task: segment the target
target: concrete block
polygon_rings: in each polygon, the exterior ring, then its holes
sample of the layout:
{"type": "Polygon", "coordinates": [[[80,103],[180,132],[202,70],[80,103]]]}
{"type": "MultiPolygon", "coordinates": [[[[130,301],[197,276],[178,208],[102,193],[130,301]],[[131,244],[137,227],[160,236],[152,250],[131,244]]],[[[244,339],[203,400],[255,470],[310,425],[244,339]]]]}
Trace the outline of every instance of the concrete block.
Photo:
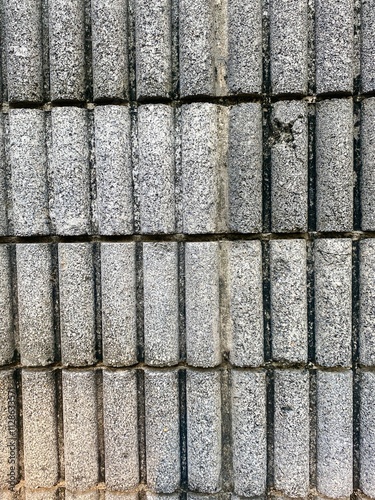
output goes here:
{"type": "Polygon", "coordinates": [[[149,500],[179,500],[180,496],[177,492],[177,494],[170,494],[166,495],[160,494],[156,494],[152,492],[146,492],[146,499],[149,500]]]}
{"type": "Polygon", "coordinates": [[[172,242],[143,243],[143,265],[144,287],[144,338],[145,362],[150,365],[160,366],[177,364],[179,360],[179,314],[178,291],[178,266],[177,243],[172,242]]]}
{"type": "Polygon", "coordinates": [[[307,294],[306,245],[305,240],[272,240],[270,244],[270,273],[271,301],[271,322],[272,358],[276,361],[282,361],[292,363],[300,363],[307,362],[308,333],[307,316],[307,294]]]}
{"type": "Polygon", "coordinates": [[[267,436],[266,399],[266,384],[264,372],[232,370],[232,394],[231,405],[232,413],[233,467],[234,494],[248,497],[265,495],[266,488],[267,466],[267,436]]]}
{"type": "Polygon", "coordinates": [[[0,365],[9,364],[12,360],[14,355],[15,345],[13,319],[13,308],[12,295],[13,297],[11,274],[10,251],[11,247],[8,245],[0,245],[0,308],[1,312],[0,319],[0,337],[2,341],[0,344],[0,365]]]}
{"type": "Polygon", "coordinates": [[[135,259],[135,243],[101,243],[101,289],[102,311],[102,330],[103,360],[106,365],[116,366],[131,365],[137,363],[137,339],[136,316],[136,282],[135,259]]]}
{"type": "Polygon", "coordinates": [[[370,92],[375,90],[375,49],[373,41],[375,36],[375,0],[366,0],[361,3],[361,88],[362,92],[370,92]]]}
{"type": "Polygon", "coordinates": [[[315,327],[316,349],[316,362],[320,365],[330,367],[351,365],[352,304],[352,256],[351,239],[321,239],[315,241],[314,255],[315,259],[315,327]]]}
{"type": "Polygon", "coordinates": [[[87,234],[90,230],[90,178],[87,112],[83,109],[74,107],[58,107],[52,109],[52,174],[53,184],[52,219],[57,234],[64,235],[72,235],[87,234]]]}
{"type": "MultiPolygon", "coordinates": [[[[4,145],[5,141],[4,121],[2,115],[0,115],[0,235],[8,235],[8,198],[9,188],[7,185],[9,181],[7,169],[8,165],[7,164],[4,145]]],[[[1,78],[1,71],[0,76],[1,78]]]]}
{"type": "Polygon", "coordinates": [[[16,246],[18,302],[18,314],[21,362],[25,366],[42,366],[55,362],[54,310],[52,277],[51,248],[50,244],[36,243],[34,244],[20,244],[16,246]]]}
{"type": "Polygon", "coordinates": [[[0,487],[4,492],[5,498],[7,495],[7,490],[13,490],[14,486],[18,483],[20,478],[19,473],[19,449],[18,436],[19,432],[18,419],[18,407],[16,385],[14,375],[14,370],[1,370],[0,373],[0,487]]]}
{"type": "Polygon", "coordinates": [[[302,232],[307,231],[308,221],[308,144],[307,103],[302,101],[281,101],[273,104],[272,117],[271,158],[271,206],[272,232],[302,232]]]}
{"type": "Polygon", "coordinates": [[[139,476],[138,437],[137,402],[137,383],[135,371],[111,371],[103,370],[103,398],[105,465],[106,485],[108,489],[118,491],[135,488],[138,484],[139,476]]]}
{"type": "Polygon", "coordinates": [[[57,404],[56,397],[55,376],[52,371],[45,371],[23,370],[22,375],[23,424],[25,479],[26,488],[44,488],[53,487],[59,479],[57,428],[57,404]]]}
{"type": "Polygon", "coordinates": [[[52,101],[64,100],[79,101],[85,99],[86,72],[85,49],[85,5],[84,0],[49,0],[49,40],[50,48],[49,52],[50,64],[50,92],[52,101]]]}
{"type": "Polygon", "coordinates": [[[262,277],[262,249],[259,241],[233,241],[228,244],[229,321],[231,350],[230,355],[230,362],[237,366],[259,366],[264,362],[263,349],[263,300],[262,277]]]}
{"type": "Polygon", "coordinates": [[[270,47],[271,69],[271,82],[273,94],[307,94],[308,79],[308,0],[272,0],[270,6],[270,47]]]}
{"type": "Polygon", "coordinates": [[[319,102],[316,107],[317,113],[316,144],[316,169],[317,227],[317,231],[351,231],[353,226],[353,185],[354,181],[353,164],[353,105],[351,99],[333,99],[319,102]]]}
{"type": "Polygon", "coordinates": [[[128,32],[127,24],[128,20],[127,7],[127,3],[120,0],[108,2],[105,0],[92,0],[91,5],[92,52],[93,92],[94,100],[105,99],[125,99],[128,95],[128,46],[127,42],[128,32]]]}
{"type": "Polygon", "coordinates": [[[131,140],[129,107],[125,106],[106,105],[96,107],[94,111],[95,131],[95,159],[97,182],[97,193],[99,233],[103,235],[128,234],[133,233],[133,186],[131,156],[131,140]]]}
{"type": "Polygon", "coordinates": [[[138,178],[140,202],[140,221],[142,233],[173,233],[175,229],[175,173],[174,150],[174,111],[171,106],[163,104],[151,104],[138,107],[138,141],[139,151],[138,178]]]}
{"type": "Polygon", "coordinates": [[[158,493],[172,493],[179,488],[180,480],[180,444],[179,421],[178,376],[177,371],[145,371],[145,407],[146,441],[147,484],[150,489],[158,493]]]}
{"type": "Polygon", "coordinates": [[[353,486],[352,482],[353,474],[352,468],[353,458],[353,446],[352,442],[353,430],[352,385],[352,372],[317,372],[317,487],[318,493],[332,498],[349,497],[352,493],[353,486]]]}
{"type": "Polygon", "coordinates": [[[9,113],[9,156],[11,168],[12,202],[12,216],[13,234],[20,236],[43,235],[49,233],[49,214],[47,184],[47,160],[45,136],[45,120],[43,111],[35,109],[11,109],[9,113]]]}
{"type": "Polygon", "coordinates": [[[309,425],[309,373],[304,370],[275,370],[275,402],[274,425],[274,481],[275,489],[282,492],[289,497],[307,497],[309,490],[309,448],[310,444],[309,425]]]}
{"type": "Polygon", "coordinates": [[[229,212],[228,219],[229,231],[234,232],[254,233],[262,231],[262,162],[263,158],[262,145],[262,111],[260,103],[241,103],[230,108],[229,113],[228,170],[229,212]]]}
{"type": "Polygon", "coordinates": [[[129,493],[113,492],[106,490],[105,495],[105,500],[138,500],[139,496],[137,492],[133,493],[129,493]]]}
{"type": "Polygon", "coordinates": [[[31,490],[25,489],[25,496],[26,500],[58,500],[58,491],[56,490],[31,490]]]}
{"type": "Polygon", "coordinates": [[[362,100],[361,115],[361,176],[360,180],[361,206],[361,229],[367,231],[375,230],[375,126],[375,97],[362,100]]]}
{"type": "Polygon", "coordinates": [[[97,485],[99,469],[98,458],[98,425],[96,383],[96,375],[94,371],[74,371],[62,370],[64,433],[65,485],[72,493],[91,489],[97,485]]]}
{"type": "Polygon", "coordinates": [[[62,243],[58,244],[59,262],[60,315],[62,363],[66,365],[82,366],[95,363],[95,331],[95,315],[93,269],[92,246],[88,243],[62,243]]]}
{"type": "Polygon", "coordinates": [[[91,491],[85,492],[72,492],[66,489],[65,490],[65,500],[100,500],[100,494],[98,490],[91,491]]]}
{"type": "Polygon", "coordinates": [[[7,71],[7,78],[8,100],[18,102],[41,102],[43,99],[43,79],[42,30],[42,0],[30,0],[19,2],[16,0],[5,0],[4,5],[5,20],[4,24],[6,33],[5,32],[7,71]]]}
{"type": "Polygon", "coordinates": [[[360,276],[359,285],[360,289],[359,304],[359,356],[361,365],[371,366],[375,365],[375,341],[373,333],[375,326],[375,316],[374,312],[375,308],[375,242],[371,239],[365,239],[360,242],[360,276]]]}
{"type": "Polygon", "coordinates": [[[375,374],[372,372],[362,372],[360,375],[360,459],[360,488],[363,493],[369,497],[375,497],[375,477],[374,473],[375,469],[375,374]]]}
{"type": "Polygon", "coordinates": [[[172,37],[171,15],[172,0],[158,0],[151,2],[147,0],[136,0],[135,6],[136,44],[136,78],[137,94],[138,98],[147,97],[167,97],[171,94],[172,88],[172,57],[171,53],[172,37]]]}
{"type": "Polygon", "coordinates": [[[188,484],[189,490],[205,493],[213,493],[219,491],[220,487],[221,459],[221,394],[220,383],[221,375],[219,371],[213,371],[197,372],[189,370],[187,374],[187,440],[188,462],[188,484]]]}
{"type": "Polygon", "coordinates": [[[185,267],[186,283],[185,294],[187,361],[190,365],[202,367],[210,367],[220,364],[221,360],[220,343],[219,298],[219,248],[217,242],[188,242],[185,246],[185,267]]]}
{"type": "Polygon", "coordinates": [[[318,94],[333,92],[352,92],[353,88],[353,71],[354,11],[354,0],[333,0],[328,2],[324,0],[317,0],[315,6],[315,32],[316,54],[316,90],[318,94]]]}

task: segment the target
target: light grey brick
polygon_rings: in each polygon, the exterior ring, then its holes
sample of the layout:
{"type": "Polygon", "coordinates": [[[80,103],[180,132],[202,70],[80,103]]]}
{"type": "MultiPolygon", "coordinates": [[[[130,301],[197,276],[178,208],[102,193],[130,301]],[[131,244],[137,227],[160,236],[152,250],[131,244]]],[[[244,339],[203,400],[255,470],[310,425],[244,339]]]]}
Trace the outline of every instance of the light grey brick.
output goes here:
{"type": "Polygon", "coordinates": [[[266,487],[267,465],[266,394],[265,372],[246,371],[232,370],[232,400],[231,404],[232,412],[233,470],[234,492],[239,495],[248,497],[259,496],[265,494],[266,487]]]}
{"type": "Polygon", "coordinates": [[[361,84],[362,92],[370,92],[375,90],[375,48],[373,43],[375,35],[375,0],[362,0],[361,5],[361,84]]]}
{"type": "Polygon", "coordinates": [[[16,0],[6,0],[4,4],[6,39],[7,73],[7,79],[8,97],[9,101],[16,101],[37,102],[43,100],[43,71],[42,48],[42,4],[41,0],[30,0],[19,2],[16,0]]]}
{"type": "Polygon", "coordinates": [[[178,272],[177,243],[173,242],[143,243],[144,304],[144,340],[145,360],[147,364],[160,366],[177,364],[179,360],[179,333],[178,272]]]}
{"type": "Polygon", "coordinates": [[[94,293],[92,247],[89,243],[62,243],[58,245],[59,259],[60,314],[62,364],[80,366],[95,363],[95,322],[94,293]]]}
{"type": "Polygon", "coordinates": [[[372,372],[362,372],[360,375],[360,457],[360,488],[363,493],[369,497],[375,497],[375,407],[375,374],[372,372]]]}
{"type": "Polygon", "coordinates": [[[228,167],[229,199],[229,214],[228,218],[229,230],[233,232],[261,232],[262,228],[262,111],[260,103],[241,103],[230,108],[229,115],[228,167]]]}
{"type": "Polygon", "coordinates": [[[83,100],[85,96],[85,23],[84,17],[85,13],[85,7],[84,0],[49,0],[49,38],[50,48],[49,52],[50,64],[50,84],[51,100],[83,100]]]}
{"type": "Polygon", "coordinates": [[[185,292],[186,326],[187,362],[193,366],[208,367],[217,365],[221,362],[220,343],[219,304],[219,248],[217,242],[188,242],[185,246],[185,262],[186,284],[185,292]]]}
{"type": "Polygon", "coordinates": [[[371,98],[362,100],[361,117],[361,177],[360,181],[361,203],[361,228],[366,231],[375,229],[375,140],[375,98],[371,98]]]}
{"type": "Polygon", "coordinates": [[[156,494],[152,492],[146,492],[146,499],[149,500],[179,500],[180,496],[177,492],[177,494],[156,494]]]}
{"type": "Polygon", "coordinates": [[[15,235],[25,236],[49,234],[48,198],[47,187],[47,159],[45,143],[45,133],[44,112],[36,109],[12,109],[9,113],[10,140],[9,147],[9,153],[11,169],[12,199],[13,203],[12,212],[13,231],[15,235]]]}
{"type": "Polygon", "coordinates": [[[302,101],[282,101],[274,104],[272,114],[271,159],[272,164],[271,185],[272,232],[307,231],[308,217],[308,144],[307,103],[302,101]]]}
{"type": "Polygon", "coordinates": [[[87,234],[90,230],[90,180],[87,120],[86,110],[74,107],[52,108],[52,172],[53,184],[52,219],[55,224],[57,234],[69,235],[87,234]]]}
{"type": "Polygon", "coordinates": [[[138,436],[137,405],[137,384],[135,371],[105,371],[103,373],[103,392],[104,426],[105,465],[106,485],[110,490],[120,491],[134,488],[138,485],[139,477],[138,436]]]}
{"type": "Polygon", "coordinates": [[[310,443],[309,426],[309,375],[308,371],[286,370],[275,370],[275,403],[274,426],[274,481],[275,489],[280,491],[289,497],[307,497],[309,490],[309,447],[310,443]]]}
{"type": "Polygon", "coordinates": [[[127,97],[128,93],[128,76],[127,17],[127,3],[120,0],[116,0],[109,2],[105,0],[92,0],[91,5],[92,39],[92,60],[93,82],[93,92],[94,100],[101,99],[123,99],[127,97]]]}
{"type": "Polygon", "coordinates": [[[57,500],[58,498],[58,494],[57,490],[28,490],[26,487],[25,492],[25,496],[26,500],[57,500]]]}
{"type": "Polygon", "coordinates": [[[65,500],[98,500],[100,499],[100,495],[98,490],[91,491],[85,492],[72,492],[66,489],[65,490],[65,500]]]}
{"type": "Polygon", "coordinates": [[[353,434],[352,399],[352,372],[317,372],[317,489],[319,493],[331,498],[348,497],[352,492],[352,476],[353,449],[352,438],[353,434]]]}
{"type": "Polygon", "coordinates": [[[13,325],[12,286],[10,260],[10,246],[6,245],[0,245],[0,308],[1,312],[0,317],[0,336],[1,340],[0,347],[0,364],[3,365],[11,362],[13,358],[15,346],[15,341],[13,333],[14,330],[13,325]]]}
{"type": "Polygon", "coordinates": [[[140,220],[142,233],[173,233],[175,229],[175,194],[174,181],[175,175],[174,152],[174,112],[171,106],[163,104],[151,104],[138,107],[138,134],[139,154],[138,177],[140,201],[140,220]]]}
{"type": "Polygon", "coordinates": [[[179,411],[178,388],[178,371],[163,372],[159,371],[145,371],[145,378],[146,455],[147,473],[147,484],[150,489],[158,493],[172,493],[178,489],[180,481],[180,458],[179,411]]]}
{"type": "MultiPolygon", "coordinates": [[[[19,474],[18,437],[19,430],[18,423],[18,408],[16,388],[14,377],[14,370],[2,370],[0,373],[0,488],[6,490],[13,489],[20,479],[19,474]]],[[[4,493],[6,498],[6,491],[4,493]]]]}
{"type": "Polygon", "coordinates": [[[330,367],[339,366],[350,366],[351,362],[352,301],[352,258],[351,239],[322,239],[315,242],[315,323],[316,349],[316,362],[321,365],[330,367]]]}
{"type": "Polygon", "coordinates": [[[103,360],[106,365],[118,366],[135,364],[137,360],[136,301],[135,243],[101,243],[101,274],[102,326],[103,360]]]}
{"type": "Polygon", "coordinates": [[[188,486],[190,490],[200,492],[213,493],[220,490],[221,455],[221,408],[220,371],[213,371],[197,372],[188,370],[187,375],[187,440],[188,462],[188,486]]]}
{"type": "Polygon", "coordinates": [[[228,0],[227,12],[228,18],[228,88],[230,93],[239,94],[247,94],[261,93],[262,89],[262,2],[259,0],[228,0]]]}
{"type": "Polygon", "coordinates": [[[94,111],[95,123],[95,158],[97,181],[98,207],[98,218],[99,232],[104,235],[129,234],[133,233],[133,188],[131,156],[130,118],[128,106],[117,106],[107,105],[96,107],[94,111]]]}
{"type": "Polygon", "coordinates": [[[99,469],[98,460],[98,427],[96,384],[96,375],[94,371],[75,371],[62,370],[63,403],[65,478],[66,488],[73,492],[87,490],[97,485],[99,469]]]}
{"type": "Polygon", "coordinates": [[[360,289],[359,304],[359,355],[361,364],[369,366],[375,365],[375,341],[373,332],[375,327],[375,285],[374,281],[375,273],[375,242],[371,239],[365,239],[360,242],[360,276],[359,285],[360,289]]]}
{"type": "Polygon", "coordinates": [[[137,492],[133,493],[129,493],[113,492],[107,490],[105,493],[105,500],[138,500],[138,494],[137,492]]]}
{"type": "Polygon", "coordinates": [[[316,133],[317,137],[316,154],[317,186],[316,190],[317,204],[317,231],[350,231],[353,226],[353,105],[351,99],[332,99],[317,103],[317,126],[316,133]]]}
{"type": "Polygon", "coordinates": [[[51,246],[47,244],[18,244],[16,248],[17,261],[18,307],[21,364],[28,366],[43,366],[55,361],[54,311],[52,278],[51,246]]]}
{"type": "Polygon", "coordinates": [[[354,11],[353,0],[317,0],[315,4],[316,44],[316,90],[318,94],[330,92],[351,92],[353,88],[353,55],[354,21],[353,17],[354,11]]]}
{"type": "Polygon", "coordinates": [[[306,245],[305,240],[275,240],[270,242],[270,273],[271,301],[271,322],[272,356],[274,360],[295,363],[307,361],[307,353],[308,335],[307,318],[306,245]]]}
{"type": "MultiPolygon", "coordinates": [[[[9,189],[7,185],[8,178],[7,165],[5,155],[5,151],[4,144],[6,136],[4,130],[4,123],[3,116],[4,115],[0,114],[0,235],[8,235],[8,193],[9,189]]],[[[0,72],[0,78],[1,76],[1,70],[0,72]]]]}
{"type": "Polygon", "coordinates": [[[39,371],[23,370],[22,375],[23,424],[25,479],[25,483],[27,488],[46,488],[54,486],[59,480],[57,426],[57,407],[55,381],[55,374],[51,371],[39,371]]]}
{"type": "Polygon", "coordinates": [[[263,363],[263,300],[262,277],[262,249],[259,241],[237,241],[228,243],[228,271],[229,293],[229,320],[231,352],[230,357],[231,363],[238,366],[258,366],[263,363]]]}

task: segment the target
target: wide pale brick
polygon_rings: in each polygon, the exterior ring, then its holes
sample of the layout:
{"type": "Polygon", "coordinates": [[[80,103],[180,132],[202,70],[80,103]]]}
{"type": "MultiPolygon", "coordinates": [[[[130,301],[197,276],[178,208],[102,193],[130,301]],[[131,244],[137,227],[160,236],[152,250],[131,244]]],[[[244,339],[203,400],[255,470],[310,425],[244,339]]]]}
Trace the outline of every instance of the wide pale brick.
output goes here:
{"type": "Polygon", "coordinates": [[[360,289],[359,304],[359,351],[360,363],[364,365],[371,366],[375,365],[375,340],[374,336],[375,320],[375,241],[371,239],[365,239],[360,242],[360,274],[359,285],[360,289]]]}

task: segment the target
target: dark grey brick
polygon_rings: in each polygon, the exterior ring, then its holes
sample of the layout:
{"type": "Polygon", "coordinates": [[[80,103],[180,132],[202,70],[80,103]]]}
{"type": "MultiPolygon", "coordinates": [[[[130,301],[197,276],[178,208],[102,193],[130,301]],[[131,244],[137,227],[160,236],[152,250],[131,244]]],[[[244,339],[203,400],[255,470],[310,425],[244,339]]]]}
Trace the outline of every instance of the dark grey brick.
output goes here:
{"type": "Polygon", "coordinates": [[[365,239],[360,242],[360,280],[359,284],[360,288],[359,307],[360,305],[359,336],[359,347],[360,363],[369,366],[375,365],[375,340],[374,336],[375,320],[374,308],[375,306],[375,289],[374,284],[375,262],[375,241],[371,239],[365,239]]]}
{"type": "Polygon", "coordinates": [[[360,488],[363,493],[370,497],[375,497],[375,431],[375,373],[371,372],[362,372],[360,376],[360,381],[361,385],[360,392],[360,477],[360,488]]]}
{"type": "Polygon", "coordinates": [[[375,30],[375,0],[362,0],[361,5],[361,87],[363,92],[370,92],[375,90],[375,48],[374,44],[375,30]]]}
{"type": "MultiPolygon", "coordinates": [[[[19,432],[18,423],[18,408],[16,386],[14,376],[14,370],[1,370],[0,373],[0,489],[7,490],[13,489],[20,479],[19,474],[18,437],[19,432]]],[[[5,490],[4,495],[6,500],[9,493],[5,490]]]]}
{"type": "Polygon", "coordinates": [[[375,140],[375,98],[369,98],[362,101],[361,116],[361,177],[360,181],[361,197],[361,214],[362,218],[361,225],[362,230],[370,231],[375,229],[375,140]]]}
{"type": "Polygon", "coordinates": [[[6,245],[0,245],[0,308],[1,312],[0,317],[0,337],[2,340],[0,344],[0,364],[3,365],[11,362],[14,354],[15,344],[13,324],[12,289],[10,259],[10,246],[6,245]]]}

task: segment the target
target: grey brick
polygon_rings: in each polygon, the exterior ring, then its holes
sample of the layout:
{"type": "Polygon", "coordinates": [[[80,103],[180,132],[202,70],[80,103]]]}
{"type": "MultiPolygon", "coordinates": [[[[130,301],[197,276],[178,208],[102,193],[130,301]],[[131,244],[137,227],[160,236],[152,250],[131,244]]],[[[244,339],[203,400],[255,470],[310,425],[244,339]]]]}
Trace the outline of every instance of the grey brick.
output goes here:
{"type": "Polygon", "coordinates": [[[231,404],[232,412],[233,470],[234,490],[236,494],[248,497],[264,495],[266,488],[267,464],[266,391],[265,372],[232,370],[232,400],[231,404]]]}
{"type": "Polygon", "coordinates": [[[74,107],[52,108],[52,172],[53,184],[52,219],[55,224],[57,234],[68,235],[86,234],[90,229],[90,180],[87,120],[86,110],[74,107]]]}
{"type": "Polygon", "coordinates": [[[91,5],[92,37],[92,60],[93,82],[93,93],[94,99],[123,99],[127,97],[128,93],[128,77],[127,16],[127,3],[120,0],[116,0],[109,2],[105,0],[92,0],[91,5]]]}
{"type": "Polygon", "coordinates": [[[153,243],[143,243],[144,304],[144,338],[145,360],[147,364],[160,366],[177,364],[179,360],[179,333],[178,272],[177,242],[161,242],[153,243]]]}
{"type": "Polygon", "coordinates": [[[375,497],[375,477],[374,473],[375,469],[375,374],[372,372],[362,372],[360,375],[360,381],[361,385],[360,390],[360,475],[360,488],[363,493],[370,497],[375,497]]]}
{"type": "Polygon", "coordinates": [[[85,492],[72,492],[66,489],[65,490],[65,500],[99,500],[100,498],[100,494],[98,490],[91,491],[85,492]]]}
{"type": "Polygon", "coordinates": [[[133,187],[131,159],[131,145],[129,108],[125,106],[117,106],[107,105],[96,107],[94,111],[95,123],[95,157],[97,181],[98,207],[98,218],[99,232],[104,235],[129,234],[133,233],[133,187]]]}
{"type": "Polygon", "coordinates": [[[361,225],[362,230],[375,230],[375,151],[375,98],[363,99],[361,111],[361,177],[360,181],[361,203],[361,214],[362,218],[361,225]]]}
{"type": "Polygon", "coordinates": [[[58,494],[57,490],[31,490],[25,489],[25,496],[26,500],[57,500],[58,498],[58,494]]]}
{"type": "Polygon", "coordinates": [[[12,361],[15,347],[15,340],[13,334],[13,325],[12,286],[10,260],[10,246],[6,245],[0,245],[0,308],[1,312],[0,317],[0,337],[2,340],[0,344],[0,365],[6,364],[12,361]]]}
{"type": "Polygon", "coordinates": [[[18,437],[19,428],[18,427],[16,383],[15,385],[14,370],[2,370],[0,373],[0,488],[6,490],[13,489],[20,479],[19,474],[18,437]]]}
{"type": "Polygon", "coordinates": [[[275,370],[275,403],[274,426],[274,482],[275,488],[290,497],[307,497],[309,490],[309,447],[310,443],[309,428],[309,375],[308,371],[286,370],[275,370]]]}
{"type": "Polygon", "coordinates": [[[25,366],[43,366],[55,361],[54,312],[52,278],[51,245],[43,244],[18,244],[16,248],[17,260],[18,309],[21,363],[25,366]]]}
{"type": "MultiPolygon", "coordinates": [[[[8,191],[9,189],[7,185],[8,178],[7,165],[5,154],[4,142],[5,142],[4,122],[2,113],[0,116],[0,235],[8,235],[8,191]]],[[[0,71],[0,78],[1,76],[1,69],[0,71]]]]}
{"type": "Polygon", "coordinates": [[[272,92],[275,94],[284,94],[288,93],[303,94],[307,93],[308,75],[308,60],[307,56],[308,42],[308,0],[272,0],[270,12],[270,34],[271,66],[271,76],[272,92]]]}
{"type": "Polygon", "coordinates": [[[375,49],[373,41],[375,36],[375,0],[363,0],[361,3],[361,84],[362,92],[369,92],[375,90],[375,66],[374,62],[375,58],[375,49]]]}
{"type": "Polygon", "coordinates": [[[271,322],[272,356],[274,360],[295,363],[307,361],[307,346],[308,342],[307,313],[306,254],[306,245],[305,240],[275,240],[270,242],[270,275],[271,297],[271,322]]]}
{"type": "Polygon", "coordinates": [[[186,285],[185,292],[187,362],[193,366],[208,367],[217,365],[221,362],[220,343],[219,302],[219,248],[217,242],[190,242],[185,244],[185,260],[186,285]]]}
{"type": "Polygon", "coordinates": [[[259,0],[229,0],[227,8],[228,24],[228,88],[230,93],[239,94],[250,93],[248,94],[261,93],[262,89],[262,2],[259,0]]]}
{"type": "Polygon", "coordinates": [[[50,61],[50,84],[51,100],[83,100],[85,96],[85,7],[84,0],[49,0],[49,37],[50,49],[49,53],[50,61]]]}
{"type": "Polygon", "coordinates": [[[135,371],[105,371],[103,373],[103,391],[104,425],[105,469],[107,489],[119,491],[134,488],[138,485],[139,477],[138,436],[137,407],[137,384],[135,371]]]}
{"type": "Polygon", "coordinates": [[[262,278],[262,253],[260,241],[237,241],[228,243],[228,271],[229,293],[229,320],[231,352],[230,357],[231,363],[238,366],[257,366],[263,363],[263,301],[262,278]]]}
{"type": "Polygon", "coordinates": [[[229,214],[228,218],[229,230],[233,232],[261,232],[262,228],[262,111],[260,103],[244,103],[231,107],[229,113],[228,173],[229,193],[229,214]]]}
{"type": "Polygon", "coordinates": [[[190,490],[200,492],[213,493],[220,490],[221,455],[221,410],[220,371],[211,371],[199,372],[188,370],[187,375],[187,440],[188,462],[188,486],[190,490]]]}
{"type": "Polygon", "coordinates": [[[92,246],[88,243],[62,243],[58,245],[59,257],[60,314],[62,364],[80,366],[95,363],[95,320],[92,246]]]}
{"type": "Polygon", "coordinates": [[[159,371],[145,371],[145,378],[146,453],[147,473],[147,484],[150,489],[159,493],[172,493],[178,489],[180,481],[180,458],[179,411],[178,388],[178,371],[163,372],[159,371]]]}
{"type": "Polygon", "coordinates": [[[375,341],[373,333],[375,326],[375,317],[374,313],[375,299],[374,274],[375,272],[375,242],[371,239],[365,239],[360,242],[360,279],[359,284],[360,288],[359,305],[359,312],[360,316],[359,323],[359,351],[360,363],[368,366],[375,365],[375,341]]]}
{"type": "Polygon", "coordinates": [[[48,194],[47,189],[47,159],[45,143],[45,135],[44,112],[36,109],[12,109],[9,113],[10,140],[9,147],[9,153],[11,168],[12,200],[13,200],[12,215],[13,231],[15,235],[27,236],[49,234],[48,194]]]}
{"type": "Polygon", "coordinates": [[[11,101],[43,101],[43,71],[42,48],[42,4],[41,0],[30,0],[19,2],[16,0],[6,0],[4,4],[6,36],[7,76],[8,99],[11,101]]]}
{"type": "Polygon", "coordinates": [[[351,362],[352,299],[352,285],[351,281],[352,261],[351,239],[322,239],[315,242],[315,324],[316,350],[316,362],[321,365],[330,367],[339,366],[350,366],[351,362]]]}
{"type": "Polygon", "coordinates": [[[129,493],[113,492],[107,490],[105,493],[105,500],[138,500],[138,494],[137,492],[133,493],[129,493]]]}
{"type": "Polygon", "coordinates": [[[170,494],[166,495],[160,494],[156,494],[152,492],[146,492],[146,496],[147,500],[179,500],[180,496],[177,492],[177,494],[170,494]]]}
{"type": "Polygon", "coordinates": [[[350,231],[353,226],[353,107],[351,99],[332,99],[317,103],[317,127],[316,131],[317,139],[316,154],[317,188],[316,194],[317,200],[317,230],[322,231],[350,231]]]}
{"type": "Polygon", "coordinates": [[[175,229],[175,196],[174,179],[175,175],[174,156],[174,139],[173,135],[174,123],[174,112],[171,106],[162,104],[138,106],[138,133],[139,155],[138,177],[140,201],[140,213],[141,233],[173,233],[175,229]]]}
{"type": "Polygon", "coordinates": [[[64,443],[65,477],[66,488],[72,492],[87,490],[97,485],[99,468],[98,461],[98,426],[96,384],[96,376],[94,371],[74,371],[62,370],[64,431],[64,443]]]}
{"type": "Polygon", "coordinates": [[[354,21],[353,17],[354,11],[353,0],[334,0],[330,1],[322,0],[317,0],[315,5],[316,41],[316,90],[318,94],[329,92],[351,92],[353,89],[353,55],[354,21]]]}
{"type": "Polygon", "coordinates": [[[137,94],[138,98],[143,97],[167,97],[171,94],[172,72],[172,66],[171,45],[172,41],[171,10],[172,3],[171,0],[158,0],[150,3],[148,0],[136,0],[136,76],[137,94]]]}
{"type": "Polygon", "coordinates": [[[25,479],[25,483],[27,488],[45,488],[54,486],[59,480],[57,428],[57,407],[55,381],[55,374],[51,371],[39,371],[23,370],[22,375],[23,424],[25,479]]]}
{"type": "Polygon", "coordinates": [[[273,105],[272,119],[271,156],[272,167],[271,180],[272,231],[277,232],[307,231],[308,217],[308,142],[307,103],[302,101],[281,101],[273,105]]]}
{"type": "Polygon", "coordinates": [[[131,243],[101,243],[101,274],[102,326],[103,360],[106,365],[118,366],[135,364],[137,360],[136,301],[135,244],[131,243]]]}
{"type": "Polygon", "coordinates": [[[317,372],[317,489],[319,493],[332,498],[347,497],[352,494],[352,476],[353,448],[352,439],[353,433],[352,400],[352,372],[317,372]]]}

